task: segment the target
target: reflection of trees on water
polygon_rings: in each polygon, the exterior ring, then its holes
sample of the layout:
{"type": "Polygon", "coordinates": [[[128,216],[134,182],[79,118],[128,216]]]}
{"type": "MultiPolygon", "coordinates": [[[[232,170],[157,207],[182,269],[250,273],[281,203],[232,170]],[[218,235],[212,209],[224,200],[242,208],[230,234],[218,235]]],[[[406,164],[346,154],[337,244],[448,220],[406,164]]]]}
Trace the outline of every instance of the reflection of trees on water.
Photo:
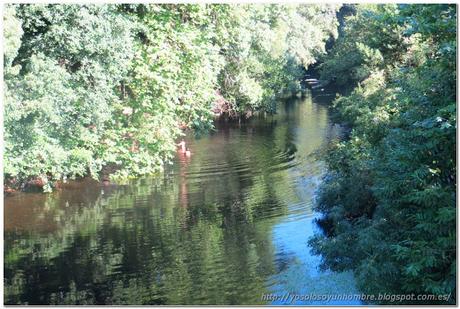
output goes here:
{"type": "MultiPolygon", "coordinates": [[[[176,183],[160,188],[152,183],[143,183],[143,190],[133,189],[134,186],[115,188],[97,188],[91,195],[82,195],[83,201],[79,201],[65,190],[46,200],[30,201],[41,206],[35,208],[29,227],[21,226],[22,231],[15,231],[14,227],[6,231],[6,302],[11,303],[29,302],[34,303],[160,303],[258,303],[265,286],[265,278],[271,271],[271,244],[269,238],[270,224],[253,225],[251,200],[245,199],[243,189],[254,184],[246,175],[235,173],[222,178],[221,182],[210,181],[201,189],[199,183],[187,184],[180,174],[176,183]],[[29,230],[35,226],[54,226],[53,230],[29,230]],[[23,241],[15,241],[19,236],[23,241]]],[[[253,189],[261,188],[262,194],[271,199],[273,194],[264,193],[269,188],[259,179],[253,189]]],[[[256,208],[267,204],[263,199],[256,203],[256,208]]],[[[11,208],[17,205],[5,205],[11,208]]]]}
{"type": "Polygon", "coordinates": [[[298,145],[298,126],[321,125],[317,121],[327,121],[325,117],[305,119],[304,110],[294,110],[294,116],[291,111],[236,125],[220,126],[218,132],[192,142],[192,158],[179,157],[170,177],[138,180],[126,186],[101,187],[96,183],[72,183],[75,187],[48,195],[27,195],[5,200],[5,220],[11,223],[5,226],[5,303],[53,303],[180,304],[255,304],[261,302],[260,296],[266,292],[266,279],[277,271],[271,235],[273,225],[288,212],[287,204],[298,199],[289,171],[295,157],[309,152],[322,142],[322,136],[308,136],[310,146],[298,145]],[[300,121],[316,121],[312,124],[298,123],[300,121]],[[9,220],[18,216],[18,220],[9,220]]]}
{"type": "Polygon", "coordinates": [[[189,203],[188,199],[187,178],[187,171],[189,163],[191,159],[191,158],[182,153],[178,151],[177,155],[179,159],[179,189],[179,203],[181,207],[183,207],[187,208],[189,203]]]}

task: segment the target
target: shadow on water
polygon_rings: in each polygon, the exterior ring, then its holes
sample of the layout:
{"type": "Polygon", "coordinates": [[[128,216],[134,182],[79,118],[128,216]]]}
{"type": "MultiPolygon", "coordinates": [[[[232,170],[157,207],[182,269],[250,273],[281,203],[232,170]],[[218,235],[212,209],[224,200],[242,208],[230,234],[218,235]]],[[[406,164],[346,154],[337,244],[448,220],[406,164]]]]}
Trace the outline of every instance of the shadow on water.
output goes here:
{"type": "MultiPolygon", "coordinates": [[[[263,304],[269,302],[276,304],[289,304],[285,302],[265,300],[262,296],[269,293],[314,293],[319,294],[356,293],[351,274],[318,271],[320,257],[312,256],[306,242],[315,229],[312,201],[324,170],[323,164],[313,154],[331,140],[339,136],[340,129],[329,122],[328,108],[307,98],[290,101],[280,106],[276,115],[262,115],[240,123],[218,123],[216,131],[197,139],[188,138],[187,142],[192,151],[191,158],[179,154],[163,178],[142,178],[123,186],[104,186],[87,179],[71,183],[61,191],[50,194],[18,194],[5,199],[5,304],[263,304]]],[[[311,302],[295,302],[295,304],[307,304],[311,302]]]]}

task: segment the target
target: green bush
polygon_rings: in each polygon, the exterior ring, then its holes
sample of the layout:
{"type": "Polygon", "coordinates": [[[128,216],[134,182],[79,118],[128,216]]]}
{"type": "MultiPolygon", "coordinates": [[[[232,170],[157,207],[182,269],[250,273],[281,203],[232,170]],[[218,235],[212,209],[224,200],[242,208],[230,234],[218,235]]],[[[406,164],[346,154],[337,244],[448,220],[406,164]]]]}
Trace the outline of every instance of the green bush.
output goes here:
{"type": "MultiPolygon", "coordinates": [[[[345,35],[335,48],[368,42],[368,47],[380,51],[383,61],[370,64],[366,61],[356,62],[358,72],[363,67],[367,75],[349,95],[336,99],[334,106],[339,118],[353,128],[349,138],[330,149],[326,159],[330,172],[320,189],[316,208],[324,214],[329,226],[328,235],[318,235],[310,240],[315,252],[324,256],[323,267],[338,270],[354,270],[362,291],[369,294],[451,294],[448,303],[455,303],[456,277],[456,228],[455,224],[456,212],[456,102],[456,7],[452,5],[402,5],[378,8],[377,12],[386,12],[383,16],[365,7],[352,20],[363,27],[364,39],[354,36],[355,27],[345,28],[345,35]],[[388,48],[388,41],[384,29],[398,29],[392,37],[400,37],[401,43],[398,49],[388,48]]],[[[335,50],[325,65],[324,74],[342,74],[343,66],[335,63],[339,50],[335,50]]],[[[428,303],[421,301],[406,301],[402,303],[428,303]]],[[[356,82],[361,80],[347,77],[346,80],[356,82]]],[[[429,303],[447,303],[433,301],[429,303]]]]}

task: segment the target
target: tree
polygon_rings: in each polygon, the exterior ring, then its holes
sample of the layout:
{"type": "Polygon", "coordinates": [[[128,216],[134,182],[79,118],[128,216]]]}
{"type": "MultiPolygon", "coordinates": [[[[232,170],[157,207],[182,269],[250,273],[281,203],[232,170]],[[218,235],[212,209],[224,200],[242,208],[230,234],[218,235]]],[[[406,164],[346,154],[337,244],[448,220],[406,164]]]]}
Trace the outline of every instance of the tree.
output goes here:
{"type": "Polygon", "coordinates": [[[335,32],[335,5],[173,5],[169,4],[83,5],[24,5],[7,5],[5,15],[5,158],[5,177],[7,186],[16,188],[34,185],[49,191],[56,180],[91,175],[96,178],[116,177],[120,179],[161,172],[170,161],[175,149],[175,140],[186,130],[205,131],[212,128],[215,114],[227,113],[237,115],[256,110],[273,111],[273,102],[278,96],[291,95],[299,90],[299,80],[306,66],[314,62],[316,55],[323,53],[325,41],[335,32]]]}

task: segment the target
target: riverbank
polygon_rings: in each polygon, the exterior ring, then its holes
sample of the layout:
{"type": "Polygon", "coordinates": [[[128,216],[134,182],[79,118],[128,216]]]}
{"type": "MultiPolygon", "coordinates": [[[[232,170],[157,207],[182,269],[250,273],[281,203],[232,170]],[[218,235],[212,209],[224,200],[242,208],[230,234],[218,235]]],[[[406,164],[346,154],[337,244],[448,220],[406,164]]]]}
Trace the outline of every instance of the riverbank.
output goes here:
{"type": "Polygon", "coordinates": [[[396,303],[389,299],[378,301],[379,304],[426,305],[455,304],[456,237],[456,160],[455,156],[456,142],[456,6],[446,4],[438,6],[412,5],[406,6],[384,5],[371,8],[356,6],[354,16],[344,25],[342,38],[337,41],[321,68],[321,76],[342,85],[351,84],[355,86],[351,92],[336,99],[332,104],[340,121],[348,123],[352,129],[348,138],[330,148],[325,157],[329,173],[320,187],[316,210],[324,215],[323,225],[328,228],[326,236],[319,234],[309,241],[316,253],[323,255],[324,267],[336,270],[351,270],[355,273],[360,290],[368,295],[378,295],[384,291],[390,295],[422,295],[418,298],[402,299],[396,303]],[[382,35],[381,29],[391,29],[391,35],[382,35]],[[430,299],[425,295],[436,295],[430,299]]]}
{"type": "MultiPolygon", "coordinates": [[[[208,124],[207,129],[191,129],[184,125],[180,126],[181,133],[177,134],[178,136],[174,142],[173,147],[164,155],[167,159],[161,160],[161,164],[156,167],[154,173],[150,174],[143,173],[130,175],[126,174],[120,177],[117,172],[124,169],[123,165],[111,163],[100,167],[100,171],[95,175],[92,176],[89,167],[85,172],[78,176],[67,175],[57,180],[52,174],[44,175],[31,175],[25,179],[17,177],[12,177],[7,174],[4,178],[4,194],[12,194],[16,192],[49,192],[62,189],[69,181],[87,178],[92,178],[103,185],[107,185],[114,181],[126,182],[127,179],[135,177],[152,176],[160,177],[164,173],[165,162],[169,161],[177,150],[176,146],[179,140],[185,135],[205,135],[214,129],[216,123],[236,122],[249,121],[251,118],[270,115],[276,112],[276,108],[270,108],[270,110],[262,109],[255,110],[248,107],[243,111],[238,112],[233,110],[229,102],[221,95],[217,93],[216,99],[211,106],[209,110],[213,112],[212,121],[214,124],[208,124]]],[[[276,101],[287,101],[294,98],[303,98],[309,94],[308,90],[301,80],[298,92],[291,92],[276,96],[276,101]]],[[[129,152],[138,152],[136,150],[130,147],[129,152]]]]}
{"type": "Polygon", "coordinates": [[[340,5],[274,5],[187,4],[175,5],[163,4],[49,5],[11,5],[5,7],[4,126],[4,171],[6,191],[41,188],[48,192],[60,181],[90,175],[95,178],[106,177],[103,167],[116,167],[113,177],[123,179],[161,173],[173,157],[176,143],[184,128],[205,133],[212,125],[214,103],[223,102],[222,109],[234,115],[250,114],[255,110],[271,112],[278,97],[284,94],[297,92],[300,88],[299,80],[307,67],[315,61],[316,54],[324,50],[325,42],[336,33],[336,12],[340,5]],[[318,34],[305,39],[302,31],[307,28],[318,34]],[[320,23],[310,22],[319,19],[320,23]],[[291,44],[298,41],[303,44],[291,44]]]}

